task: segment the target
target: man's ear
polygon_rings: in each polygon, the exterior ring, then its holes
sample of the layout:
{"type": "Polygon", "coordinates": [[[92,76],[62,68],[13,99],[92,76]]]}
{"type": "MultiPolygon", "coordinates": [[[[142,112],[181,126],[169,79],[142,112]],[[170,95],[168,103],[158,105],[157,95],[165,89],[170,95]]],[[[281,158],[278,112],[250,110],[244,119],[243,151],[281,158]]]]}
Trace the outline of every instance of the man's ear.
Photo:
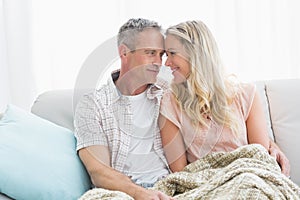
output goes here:
{"type": "Polygon", "coordinates": [[[118,48],[120,58],[122,58],[126,57],[126,56],[129,51],[129,49],[126,45],[122,44],[121,44],[118,48]]]}

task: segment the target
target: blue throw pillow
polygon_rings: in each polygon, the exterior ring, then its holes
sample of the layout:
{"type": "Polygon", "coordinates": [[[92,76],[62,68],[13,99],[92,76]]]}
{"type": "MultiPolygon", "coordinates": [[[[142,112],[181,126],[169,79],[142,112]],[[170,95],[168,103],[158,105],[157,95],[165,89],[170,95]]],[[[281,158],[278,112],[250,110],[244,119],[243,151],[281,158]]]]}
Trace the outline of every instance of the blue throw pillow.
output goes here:
{"type": "Polygon", "coordinates": [[[0,192],[5,194],[15,199],[33,200],[34,199],[59,199],[68,200],[77,199],[91,187],[90,179],[76,152],[76,139],[71,131],[23,110],[9,104],[0,122],[0,192]]]}

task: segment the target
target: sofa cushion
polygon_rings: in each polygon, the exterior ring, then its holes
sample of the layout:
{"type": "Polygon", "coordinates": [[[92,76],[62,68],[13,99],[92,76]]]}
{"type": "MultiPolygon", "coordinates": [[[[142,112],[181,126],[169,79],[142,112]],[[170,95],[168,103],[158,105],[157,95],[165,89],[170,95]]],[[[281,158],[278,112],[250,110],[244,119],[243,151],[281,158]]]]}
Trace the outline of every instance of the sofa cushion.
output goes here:
{"type": "Polygon", "coordinates": [[[290,80],[274,80],[266,82],[266,88],[268,99],[269,99],[270,113],[272,121],[272,125],[276,143],[277,143],[282,150],[286,155],[290,161],[291,167],[291,179],[300,186],[300,156],[298,155],[299,151],[296,151],[300,143],[300,103],[300,79],[292,79],[290,80]]]}
{"type": "Polygon", "coordinates": [[[26,200],[37,199],[78,199],[83,193],[89,189],[91,185],[89,177],[76,152],[75,147],[75,137],[71,131],[39,117],[33,114],[22,110],[9,104],[0,122],[0,158],[1,162],[0,169],[0,192],[1,192],[15,199],[22,199],[26,200]]]}

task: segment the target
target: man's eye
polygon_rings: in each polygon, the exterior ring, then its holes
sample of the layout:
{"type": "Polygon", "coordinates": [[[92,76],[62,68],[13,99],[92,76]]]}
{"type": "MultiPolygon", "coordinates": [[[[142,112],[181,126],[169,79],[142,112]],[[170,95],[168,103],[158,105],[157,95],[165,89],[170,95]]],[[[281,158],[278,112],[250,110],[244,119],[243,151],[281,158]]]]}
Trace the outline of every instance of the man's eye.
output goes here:
{"type": "Polygon", "coordinates": [[[156,52],[153,50],[148,50],[147,49],[146,54],[151,55],[155,55],[156,52]]]}

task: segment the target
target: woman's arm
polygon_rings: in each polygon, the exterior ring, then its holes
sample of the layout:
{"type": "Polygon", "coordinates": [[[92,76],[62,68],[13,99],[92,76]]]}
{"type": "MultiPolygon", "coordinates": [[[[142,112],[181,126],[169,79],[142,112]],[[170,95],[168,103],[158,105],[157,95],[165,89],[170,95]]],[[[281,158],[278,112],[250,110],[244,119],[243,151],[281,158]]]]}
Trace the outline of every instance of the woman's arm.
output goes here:
{"type": "Polygon", "coordinates": [[[246,121],[247,131],[248,140],[249,144],[254,144],[252,143],[260,144],[263,146],[268,150],[269,150],[270,140],[267,133],[267,125],[264,113],[261,104],[258,93],[256,91],[254,98],[251,109],[250,110],[249,115],[246,121]]]}
{"type": "Polygon", "coordinates": [[[162,142],[162,145],[171,171],[174,172],[180,171],[187,165],[186,150],[182,136],[182,135],[178,127],[173,123],[162,115],[160,113],[159,119],[159,123],[162,142]]]}
{"type": "Polygon", "coordinates": [[[289,161],[282,151],[280,149],[274,142],[269,139],[267,132],[266,120],[264,114],[258,94],[259,93],[256,93],[254,99],[252,107],[250,111],[249,116],[246,122],[247,125],[248,139],[249,144],[254,143],[262,144],[269,152],[271,156],[275,157],[275,158],[280,166],[283,174],[284,174],[289,177],[290,170],[290,166],[289,161]]]}

